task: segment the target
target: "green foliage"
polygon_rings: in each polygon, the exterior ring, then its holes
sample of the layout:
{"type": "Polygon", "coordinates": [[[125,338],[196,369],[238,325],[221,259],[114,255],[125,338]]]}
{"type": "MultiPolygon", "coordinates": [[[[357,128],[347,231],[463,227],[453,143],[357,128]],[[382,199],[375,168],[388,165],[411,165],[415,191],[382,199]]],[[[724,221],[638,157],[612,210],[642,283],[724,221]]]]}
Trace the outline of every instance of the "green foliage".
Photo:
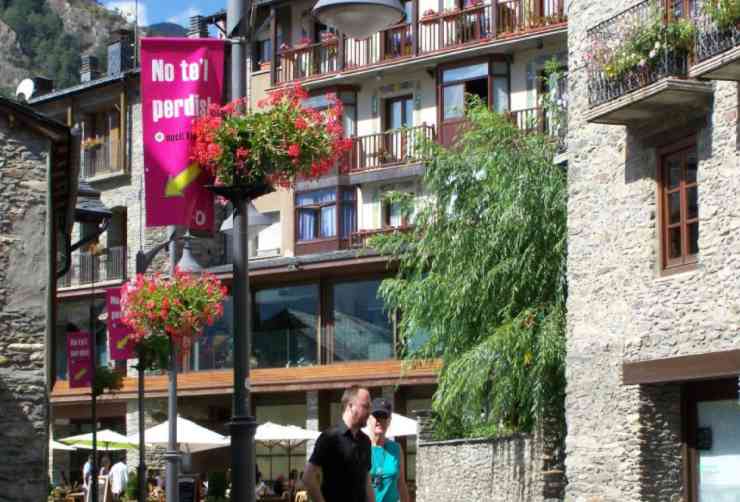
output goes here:
{"type": "Polygon", "coordinates": [[[137,500],[139,492],[138,481],[138,475],[137,471],[133,471],[129,473],[129,474],[126,486],[124,492],[125,496],[129,499],[133,500],[137,500]]]}
{"type": "Polygon", "coordinates": [[[135,350],[138,360],[137,369],[143,369],[144,371],[153,370],[167,370],[169,367],[169,339],[163,335],[152,335],[139,339],[135,346],[135,350]]]}
{"type": "Polygon", "coordinates": [[[225,472],[212,472],[208,474],[208,500],[214,500],[225,499],[227,486],[227,478],[225,472]]]}
{"type": "Polygon", "coordinates": [[[49,7],[44,0],[11,0],[4,3],[4,7],[0,12],[0,17],[16,32],[21,49],[30,57],[34,70],[42,72],[46,76],[53,79],[58,88],[74,85],[79,82],[80,49],[80,39],[74,34],[65,33],[61,18],[53,11],[49,7]]]}
{"type": "Polygon", "coordinates": [[[707,0],[704,4],[704,11],[717,25],[720,30],[727,30],[737,25],[740,20],[740,0],[707,0]]]}
{"type": "MultiPolygon", "coordinates": [[[[443,363],[433,406],[437,418],[436,433],[439,438],[498,434],[514,431],[530,431],[542,415],[562,410],[564,395],[564,364],[566,233],[567,197],[565,172],[553,163],[554,145],[547,137],[518,130],[507,118],[478,105],[469,108],[465,132],[453,150],[427,143],[429,161],[423,182],[432,199],[416,209],[412,232],[378,236],[370,245],[399,261],[398,276],[383,281],[380,293],[389,309],[403,312],[398,330],[407,347],[417,345],[420,332],[428,336],[419,348],[407,349],[403,355],[408,361],[441,357],[443,363]]],[[[412,210],[406,198],[406,212],[412,210]]]]}
{"type": "Polygon", "coordinates": [[[646,68],[656,64],[669,53],[674,52],[686,54],[691,53],[696,35],[696,28],[692,20],[684,18],[671,19],[668,23],[664,21],[664,14],[658,3],[654,2],[647,20],[641,20],[625,32],[623,42],[614,50],[597,51],[597,60],[602,66],[607,78],[617,78],[636,68],[646,68]]]}
{"type": "Polygon", "coordinates": [[[123,374],[113,370],[107,366],[101,366],[96,368],[95,376],[93,380],[92,390],[95,396],[100,396],[107,390],[112,391],[119,390],[122,386],[123,374]]]}

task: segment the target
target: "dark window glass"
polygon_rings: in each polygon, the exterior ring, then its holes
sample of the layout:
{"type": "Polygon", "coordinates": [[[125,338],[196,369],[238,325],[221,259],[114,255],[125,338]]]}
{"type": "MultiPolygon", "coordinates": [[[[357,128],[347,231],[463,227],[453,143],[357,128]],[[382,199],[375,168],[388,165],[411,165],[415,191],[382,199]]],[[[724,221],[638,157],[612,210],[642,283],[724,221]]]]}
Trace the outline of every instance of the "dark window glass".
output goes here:
{"type": "Polygon", "coordinates": [[[224,312],[222,317],[211,326],[207,326],[202,334],[194,344],[191,353],[191,370],[196,371],[201,371],[228,368],[233,368],[233,300],[232,296],[227,296],[223,303],[224,312]]]}
{"type": "Polygon", "coordinates": [[[382,360],[394,358],[394,343],[393,328],[382,301],[378,296],[379,280],[340,283],[333,285],[334,311],[334,361],[373,360],[382,360]]]}
{"type": "Polygon", "coordinates": [[[680,258],[682,254],[681,245],[681,236],[680,227],[669,229],[669,258],[680,258]]]}
{"type": "Polygon", "coordinates": [[[698,254],[699,250],[698,242],[699,230],[699,222],[688,225],[689,233],[689,253],[693,255],[698,254]]]}
{"type": "Polygon", "coordinates": [[[253,357],[257,367],[285,367],[313,365],[317,363],[317,337],[319,302],[319,285],[301,285],[259,290],[254,294],[254,342],[253,357]]]}
{"type": "Polygon", "coordinates": [[[687,216],[688,219],[693,219],[698,218],[698,187],[694,186],[687,189],[687,205],[688,209],[687,216]]]}
{"type": "Polygon", "coordinates": [[[669,224],[678,223],[680,220],[680,192],[675,192],[668,195],[669,203],[669,224]]]}

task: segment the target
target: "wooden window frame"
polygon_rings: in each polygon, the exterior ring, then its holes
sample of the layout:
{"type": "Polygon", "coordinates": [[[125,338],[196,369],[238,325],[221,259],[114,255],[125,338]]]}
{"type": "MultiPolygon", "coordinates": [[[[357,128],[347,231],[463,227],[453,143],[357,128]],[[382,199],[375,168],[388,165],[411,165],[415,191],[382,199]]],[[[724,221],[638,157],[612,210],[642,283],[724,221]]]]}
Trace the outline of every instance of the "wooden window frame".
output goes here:
{"type": "Polygon", "coordinates": [[[659,214],[658,221],[659,225],[661,256],[661,272],[666,275],[695,269],[698,261],[698,254],[691,254],[689,250],[689,226],[693,224],[699,224],[699,217],[688,219],[688,208],[687,193],[688,189],[698,187],[698,180],[690,183],[686,181],[686,169],[688,156],[693,155],[697,157],[697,169],[698,167],[698,157],[696,137],[692,135],[682,141],[657,149],[657,195],[659,214]],[[681,175],[678,187],[674,189],[668,188],[668,175],[666,171],[666,162],[670,157],[678,155],[682,157],[681,175]],[[681,229],[681,255],[677,258],[669,258],[670,243],[669,229],[677,227],[681,229]],[[679,223],[669,224],[670,210],[667,196],[672,193],[680,193],[680,212],[679,223]]]}
{"type": "MultiPolygon", "coordinates": [[[[391,130],[389,122],[391,115],[391,108],[395,102],[411,101],[413,105],[414,98],[413,94],[404,94],[397,96],[389,97],[384,100],[385,102],[383,122],[383,130],[387,131],[391,130]]],[[[406,109],[403,105],[401,109],[402,115],[402,122],[406,122],[408,118],[410,123],[409,127],[413,127],[413,111],[411,117],[406,117],[406,109]]]]}
{"type": "Polygon", "coordinates": [[[354,187],[336,186],[334,187],[327,187],[334,190],[335,197],[334,201],[321,203],[304,205],[299,206],[296,202],[298,196],[308,193],[327,190],[326,188],[322,189],[299,192],[295,194],[294,202],[295,222],[295,240],[296,244],[306,244],[318,242],[333,241],[340,241],[349,239],[349,236],[345,237],[341,237],[342,217],[342,207],[349,202],[355,204],[354,225],[355,229],[357,225],[357,199],[356,192],[352,200],[347,200],[342,198],[343,192],[355,192],[354,187]],[[316,211],[317,217],[317,222],[313,239],[305,240],[300,240],[300,228],[299,224],[300,212],[303,209],[311,209],[316,211]],[[328,237],[320,237],[321,215],[321,208],[330,206],[335,206],[335,223],[334,221],[335,232],[334,236],[328,237]]]}

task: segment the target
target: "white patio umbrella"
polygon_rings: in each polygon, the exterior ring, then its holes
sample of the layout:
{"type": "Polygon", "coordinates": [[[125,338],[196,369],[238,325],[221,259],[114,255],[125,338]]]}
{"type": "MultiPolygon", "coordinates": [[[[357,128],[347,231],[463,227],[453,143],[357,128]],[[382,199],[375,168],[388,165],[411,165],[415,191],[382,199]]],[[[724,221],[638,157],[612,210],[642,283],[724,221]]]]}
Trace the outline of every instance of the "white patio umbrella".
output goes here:
{"type": "Polygon", "coordinates": [[[52,440],[50,444],[51,444],[51,448],[54,450],[69,451],[74,451],[78,449],[73,446],[66,445],[62,443],[52,440]]]}
{"type": "MultiPolygon", "coordinates": [[[[112,451],[133,448],[137,448],[137,444],[131,441],[125,436],[109,429],[97,431],[97,442],[96,449],[99,451],[112,451]]],[[[93,433],[88,433],[60,439],[59,442],[68,445],[81,449],[92,449],[93,433]]]]}
{"type": "MultiPolygon", "coordinates": [[[[178,415],[177,418],[177,441],[181,450],[187,453],[191,453],[229,446],[229,440],[224,436],[199,425],[178,415]]],[[[169,436],[169,423],[166,421],[144,431],[145,443],[153,445],[167,445],[169,436]]],[[[139,439],[138,434],[128,435],[128,440],[138,444],[139,439]]]]}
{"type": "MultiPolygon", "coordinates": [[[[386,435],[393,438],[397,437],[417,435],[418,425],[416,421],[407,417],[396,413],[392,413],[392,417],[390,425],[386,435]]],[[[369,434],[369,425],[362,429],[367,434],[369,434]]]]}
{"type": "Polygon", "coordinates": [[[317,431],[313,431],[301,428],[297,426],[291,425],[286,426],[269,422],[267,422],[258,426],[255,435],[255,441],[264,444],[270,451],[270,479],[272,479],[272,448],[279,446],[286,448],[288,456],[288,473],[291,469],[291,455],[292,449],[301,445],[310,440],[315,440],[321,434],[317,431]]]}

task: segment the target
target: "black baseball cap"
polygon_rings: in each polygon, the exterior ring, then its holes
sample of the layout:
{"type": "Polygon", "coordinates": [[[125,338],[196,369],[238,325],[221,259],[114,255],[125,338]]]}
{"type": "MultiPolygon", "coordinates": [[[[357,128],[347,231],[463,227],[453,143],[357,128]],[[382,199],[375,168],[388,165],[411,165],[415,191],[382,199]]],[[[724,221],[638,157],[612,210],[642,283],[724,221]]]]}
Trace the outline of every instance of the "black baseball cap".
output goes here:
{"type": "Polygon", "coordinates": [[[374,416],[382,418],[386,418],[390,416],[392,411],[392,406],[389,400],[382,398],[376,398],[372,400],[371,413],[374,416]]]}

